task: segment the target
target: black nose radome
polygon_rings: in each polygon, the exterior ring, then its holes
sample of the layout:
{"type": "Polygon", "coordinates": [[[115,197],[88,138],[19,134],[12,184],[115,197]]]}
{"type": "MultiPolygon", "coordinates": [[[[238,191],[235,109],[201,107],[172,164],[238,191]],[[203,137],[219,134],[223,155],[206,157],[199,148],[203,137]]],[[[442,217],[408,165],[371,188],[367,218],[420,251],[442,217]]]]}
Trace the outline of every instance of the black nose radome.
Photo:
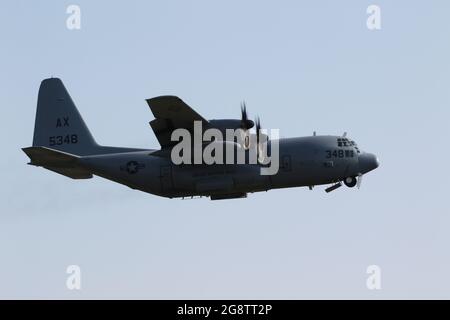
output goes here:
{"type": "Polygon", "coordinates": [[[369,153],[363,153],[359,155],[359,165],[360,173],[364,174],[375,169],[379,166],[379,161],[375,154],[369,153]]]}

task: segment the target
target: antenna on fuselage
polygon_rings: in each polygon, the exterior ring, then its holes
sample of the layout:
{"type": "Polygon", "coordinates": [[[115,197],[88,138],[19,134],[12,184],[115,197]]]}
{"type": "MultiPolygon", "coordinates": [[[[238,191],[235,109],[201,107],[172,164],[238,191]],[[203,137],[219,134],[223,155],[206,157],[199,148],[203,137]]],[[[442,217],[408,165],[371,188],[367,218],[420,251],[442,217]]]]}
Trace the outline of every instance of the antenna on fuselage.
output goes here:
{"type": "Polygon", "coordinates": [[[344,132],[342,136],[342,137],[346,137],[347,133],[348,132],[344,132]]]}
{"type": "Polygon", "coordinates": [[[316,131],[313,131],[313,136],[316,136],[316,131]]]}

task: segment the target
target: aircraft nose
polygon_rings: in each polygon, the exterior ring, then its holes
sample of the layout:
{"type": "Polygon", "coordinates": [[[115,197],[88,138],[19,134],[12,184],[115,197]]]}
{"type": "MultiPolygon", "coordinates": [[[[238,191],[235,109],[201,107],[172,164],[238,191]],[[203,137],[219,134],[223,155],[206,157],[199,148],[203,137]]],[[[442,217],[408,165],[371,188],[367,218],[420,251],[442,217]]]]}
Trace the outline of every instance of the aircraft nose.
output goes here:
{"type": "Polygon", "coordinates": [[[371,153],[363,153],[359,155],[359,165],[360,173],[364,174],[375,169],[379,166],[379,161],[376,155],[371,153]]]}

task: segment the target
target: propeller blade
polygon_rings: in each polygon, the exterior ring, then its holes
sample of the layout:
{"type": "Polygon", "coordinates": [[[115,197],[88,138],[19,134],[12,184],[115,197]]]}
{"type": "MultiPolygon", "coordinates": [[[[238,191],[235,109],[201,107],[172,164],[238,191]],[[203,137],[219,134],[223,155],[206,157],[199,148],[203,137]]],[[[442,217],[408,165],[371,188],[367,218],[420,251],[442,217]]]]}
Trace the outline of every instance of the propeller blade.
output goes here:
{"type": "Polygon", "coordinates": [[[360,173],[361,174],[358,174],[357,183],[357,187],[359,190],[362,182],[362,178],[364,176],[360,173]]]}
{"type": "Polygon", "coordinates": [[[263,143],[267,137],[266,135],[262,133],[261,125],[261,121],[258,115],[255,120],[256,136],[257,160],[261,163],[263,163],[265,155],[264,151],[264,147],[263,143]],[[263,142],[262,143],[260,138],[264,138],[263,142]]]}
{"type": "Polygon", "coordinates": [[[257,146],[259,151],[259,143],[260,135],[261,125],[259,116],[257,116],[255,120],[256,130],[257,146]]]}
{"type": "Polygon", "coordinates": [[[247,115],[246,104],[244,100],[241,104],[241,128],[245,130],[247,130],[253,127],[254,125],[253,121],[248,119],[248,113],[247,115]]]}
{"type": "Polygon", "coordinates": [[[244,100],[241,104],[241,118],[244,123],[248,118],[246,108],[246,104],[244,100]]]}

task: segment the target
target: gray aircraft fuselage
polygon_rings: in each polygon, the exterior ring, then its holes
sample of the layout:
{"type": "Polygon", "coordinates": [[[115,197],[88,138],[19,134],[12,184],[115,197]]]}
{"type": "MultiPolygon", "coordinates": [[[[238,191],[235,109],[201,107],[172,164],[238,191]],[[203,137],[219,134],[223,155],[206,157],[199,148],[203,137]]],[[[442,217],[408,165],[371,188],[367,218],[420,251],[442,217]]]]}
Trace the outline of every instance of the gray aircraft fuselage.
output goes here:
{"type": "Polygon", "coordinates": [[[150,150],[93,156],[87,156],[80,159],[80,164],[96,175],[127,185],[132,188],[146,192],[170,198],[177,197],[200,196],[233,197],[248,193],[280,188],[311,186],[333,183],[345,180],[345,178],[364,174],[378,167],[378,161],[375,155],[358,151],[355,146],[337,147],[338,136],[310,136],[308,137],[288,138],[279,140],[280,167],[276,175],[260,175],[260,164],[244,164],[226,165],[222,164],[204,165],[188,164],[174,165],[170,159],[151,155],[156,151],[150,150]]]}

